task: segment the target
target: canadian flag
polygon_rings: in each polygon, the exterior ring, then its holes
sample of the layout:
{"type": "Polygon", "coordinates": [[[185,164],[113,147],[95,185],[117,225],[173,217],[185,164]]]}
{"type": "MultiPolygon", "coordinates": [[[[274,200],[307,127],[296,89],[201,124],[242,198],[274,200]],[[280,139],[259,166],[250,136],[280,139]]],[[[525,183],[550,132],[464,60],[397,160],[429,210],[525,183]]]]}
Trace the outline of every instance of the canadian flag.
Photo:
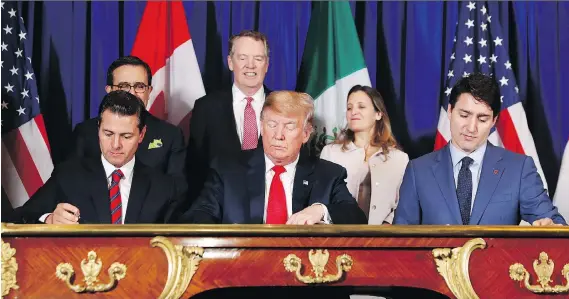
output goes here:
{"type": "Polygon", "coordinates": [[[554,197],[553,204],[558,208],[559,212],[565,219],[569,221],[569,141],[565,148],[559,175],[556,191],[554,197]]]}
{"type": "Polygon", "coordinates": [[[205,95],[205,91],[187,22],[183,5],[180,1],[148,1],[141,20],[131,54],[140,58],[149,64],[153,74],[152,83],[153,88],[148,104],[148,110],[155,116],[182,128],[187,139],[189,132],[189,121],[195,100],[205,95]]]}

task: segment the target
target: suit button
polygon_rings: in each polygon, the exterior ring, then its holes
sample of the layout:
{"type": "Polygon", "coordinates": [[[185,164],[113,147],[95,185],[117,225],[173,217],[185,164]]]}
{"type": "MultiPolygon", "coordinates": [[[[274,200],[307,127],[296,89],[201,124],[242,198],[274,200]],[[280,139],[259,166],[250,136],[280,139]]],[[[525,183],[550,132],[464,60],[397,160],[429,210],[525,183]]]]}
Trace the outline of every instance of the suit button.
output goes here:
{"type": "Polygon", "coordinates": [[[374,210],[376,209],[376,205],[372,205],[371,209],[374,210]]]}
{"type": "Polygon", "coordinates": [[[372,164],[372,167],[375,167],[376,165],[377,164],[372,164]]]}
{"type": "Polygon", "coordinates": [[[378,186],[380,184],[377,182],[375,182],[375,186],[378,186]]]}

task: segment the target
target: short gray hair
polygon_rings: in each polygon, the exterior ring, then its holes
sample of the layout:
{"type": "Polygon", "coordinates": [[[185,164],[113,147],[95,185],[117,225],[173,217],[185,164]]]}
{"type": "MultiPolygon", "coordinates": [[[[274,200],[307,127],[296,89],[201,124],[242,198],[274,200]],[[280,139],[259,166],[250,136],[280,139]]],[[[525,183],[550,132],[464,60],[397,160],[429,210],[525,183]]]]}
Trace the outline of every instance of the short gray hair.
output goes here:
{"type": "Polygon", "coordinates": [[[251,30],[244,30],[239,33],[240,34],[234,35],[232,35],[229,40],[229,44],[228,46],[229,52],[229,56],[232,56],[234,52],[234,43],[238,38],[245,37],[249,37],[255,40],[256,41],[260,41],[264,44],[266,57],[269,57],[270,50],[267,38],[263,33],[257,31],[251,30]]]}

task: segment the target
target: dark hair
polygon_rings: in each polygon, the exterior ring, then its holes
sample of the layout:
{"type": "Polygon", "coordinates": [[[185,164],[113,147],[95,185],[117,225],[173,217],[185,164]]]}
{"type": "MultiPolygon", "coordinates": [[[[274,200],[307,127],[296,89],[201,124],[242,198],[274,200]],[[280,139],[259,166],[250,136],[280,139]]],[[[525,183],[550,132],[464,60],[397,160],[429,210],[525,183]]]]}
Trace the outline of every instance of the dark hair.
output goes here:
{"type": "Polygon", "coordinates": [[[130,93],[125,91],[120,90],[116,90],[106,94],[103,99],[99,107],[98,124],[100,125],[102,118],[102,114],[107,110],[114,114],[117,114],[121,116],[131,116],[136,115],[138,119],[138,128],[141,132],[145,125],[145,117],[146,117],[144,104],[141,99],[130,93]]]}
{"type": "Polygon", "coordinates": [[[122,66],[126,65],[139,66],[143,66],[147,72],[148,85],[152,85],[152,73],[149,65],[145,62],[139,58],[135,56],[124,56],[119,58],[112,62],[107,71],[107,80],[106,85],[110,86],[113,85],[114,79],[113,74],[114,70],[122,66]]]}
{"type": "Polygon", "coordinates": [[[449,99],[449,103],[452,109],[453,109],[460,95],[466,93],[470,94],[478,101],[484,102],[492,108],[494,118],[498,116],[501,110],[500,91],[497,82],[490,76],[480,73],[473,73],[458,80],[452,89],[449,99]]]}
{"type": "MultiPolygon", "coordinates": [[[[387,158],[390,148],[400,148],[392,132],[390,121],[382,96],[377,90],[369,86],[355,85],[350,90],[348,94],[348,99],[351,94],[361,91],[369,97],[376,112],[380,112],[382,116],[380,120],[376,120],[373,136],[370,139],[370,145],[374,146],[381,147],[383,155],[387,158]]],[[[347,145],[355,140],[355,133],[347,127],[342,132],[336,143],[342,144],[342,150],[347,150],[347,145]]]]}
{"type": "Polygon", "coordinates": [[[234,50],[234,48],[233,50],[235,40],[242,37],[249,37],[255,40],[256,41],[262,41],[265,47],[266,56],[269,57],[270,50],[267,38],[264,34],[257,31],[249,30],[244,30],[242,31],[236,35],[232,35],[229,40],[228,48],[229,50],[229,56],[233,55],[234,50]]]}

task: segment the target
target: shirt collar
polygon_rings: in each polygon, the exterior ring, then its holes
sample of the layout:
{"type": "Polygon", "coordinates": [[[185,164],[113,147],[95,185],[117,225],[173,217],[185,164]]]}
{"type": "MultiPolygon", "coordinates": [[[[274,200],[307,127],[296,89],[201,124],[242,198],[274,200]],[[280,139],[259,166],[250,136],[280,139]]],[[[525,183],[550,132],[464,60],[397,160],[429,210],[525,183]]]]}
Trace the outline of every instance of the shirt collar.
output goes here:
{"type": "MultiPolygon", "coordinates": [[[[299,154],[296,159],[296,160],[289,164],[288,165],[284,165],[284,167],[287,173],[294,173],[294,171],[299,160],[300,154],[299,154]]],[[[266,172],[264,173],[267,173],[272,170],[272,168],[276,165],[267,157],[266,153],[264,156],[265,158],[266,172]]]]}
{"type": "MultiPolygon", "coordinates": [[[[242,101],[248,96],[246,96],[234,83],[232,87],[233,101],[236,102],[242,101]]],[[[263,102],[264,100],[264,86],[261,86],[257,92],[251,96],[253,98],[253,102],[263,102]]]]}
{"type": "MultiPolygon", "coordinates": [[[[119,169],[123,172],[124,178],[128,180],[131,177],[135,163],[135,158],[133,155],[133,158],[128,162],[121,167],[119,169]]],[[[105,170],[106,178],[109,178],[111,175],[117,168],[106,160],[102,154],[101,158],[104,169],[105,170]]]]}
{"type": "Polygon", "coordinates": [[[464,152],[456,147],[451,140],[449,148],[453,165],[453,167],[457,166],[458,163],[466,156],[467,156],[473,159],[473,163],[475,163],[479,165],[481,165],[487,146],[487,143],[485,142],[478,148],[476,150],[469,154],[464,153],[464,152]]]}

